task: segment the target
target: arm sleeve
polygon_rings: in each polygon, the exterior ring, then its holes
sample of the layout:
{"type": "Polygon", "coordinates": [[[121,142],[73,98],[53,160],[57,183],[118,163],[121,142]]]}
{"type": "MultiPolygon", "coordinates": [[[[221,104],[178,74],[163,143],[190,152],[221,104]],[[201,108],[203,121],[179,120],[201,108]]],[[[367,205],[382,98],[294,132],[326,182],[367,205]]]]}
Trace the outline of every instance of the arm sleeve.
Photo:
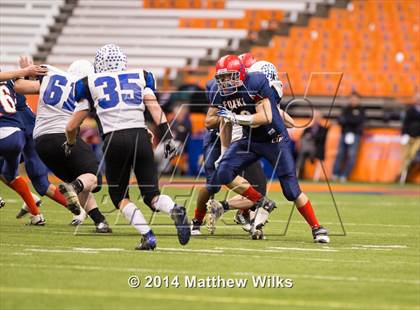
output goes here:
{"type": "Polygon", "coordinates": [[[149,72],[150,71],[143,70],[143,73],[146,85],[145,86],[144,90],[144,94],[156,95],[156,90],[157,92],[156,85],[156,81],[154,76],[153,73],[149,72]]]}
{"type": "Polygon", "coordinates": [[[75,85],[75,97],[76,107],[75,111],[88,110],[93,111],[94,109],[94,104],[88,84],[88,76],[77,81],[75,85]]]}

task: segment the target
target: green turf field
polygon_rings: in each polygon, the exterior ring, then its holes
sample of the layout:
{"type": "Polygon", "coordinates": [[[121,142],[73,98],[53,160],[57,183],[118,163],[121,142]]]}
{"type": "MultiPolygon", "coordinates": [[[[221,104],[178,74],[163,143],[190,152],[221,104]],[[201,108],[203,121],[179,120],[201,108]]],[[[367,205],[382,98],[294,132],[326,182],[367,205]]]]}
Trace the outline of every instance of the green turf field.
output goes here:
{"type": "MultiPolygon", "coordinates": [[[[224,215],[226,224],[220,223],[215,236],[209,236],[205,228],[203,236],[193,238],[185,248],[179,245],[172,226],[153,226],[158,238],[158,249],[153,252],[140,252],[132,250],[139,240],[136,231],[114,212],[107,215],[115,233],[111,235],[94,235],[91,223],[85,224],[75,233],[75,229],[67,225],[72,217],[66,210],[44,198],[43,212],[47,220],[46,227],[30,227],[25,225],[26,220],[16,220],[15,215],[22,204],[17,195],[0,183],[0,194],[9,202],[0,212],[0,309],[247,309],[420,309],[420,204],[418,196],[359,195],[337,194],[336,198],[347,232],[347,236],[333,236],[343,234],[330,197],[326,194],[309,194],[321,221],[332,233],[330,245],[313,244],[310,232],[298,213],[294,212],[286,237],[281,235],[285,229],[291,207],[279,193],[269,195],[278,202],[279,207],[273,214],[265,230],[268,239],[254,242],[232,221],[233,213],[224,215]],[[224,278],[244,279],[248,280],[246,288],[184,288],[185,276],[202,278],[218,275],[224,278]],[[253,288],[252,276],[275,275],[293,280],[293,288],[253,288]],[[171,281],[178,276],[180,287],[145,288],[145,276],[167,276],[171,281]],[[127,281],[130,275],[138,276],[142,282],[139,288],[129,288],[127,281]]],[[[167,192],[178,197],[178,201],[196,199],[190,190],[172,189],[167,192]]],[[[155,223],[160,224],[171,224],[167,216],[158,213],[155,223]]],[[[109,199],[98,194],[105,210],[112,210],[109,199]]],[[[143,204],[142,209],[151,215],[143,204]]],[[[188,213],[193,214],[193,204],[188,213]]]]}

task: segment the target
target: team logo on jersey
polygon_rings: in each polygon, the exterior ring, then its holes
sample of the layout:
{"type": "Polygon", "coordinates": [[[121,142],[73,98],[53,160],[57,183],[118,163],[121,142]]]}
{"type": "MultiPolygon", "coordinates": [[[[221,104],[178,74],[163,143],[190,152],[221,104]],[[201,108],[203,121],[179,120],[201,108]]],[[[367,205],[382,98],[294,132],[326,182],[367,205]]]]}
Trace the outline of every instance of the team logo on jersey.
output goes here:
{"type": "Polygon", "coordinates": [[[245,99],[241,97],[230,100],[223,100],[222,103],[224,107],[230,110],[239,109],[237,108],[243,107],[246,105],[244,100],[245,99]]]}

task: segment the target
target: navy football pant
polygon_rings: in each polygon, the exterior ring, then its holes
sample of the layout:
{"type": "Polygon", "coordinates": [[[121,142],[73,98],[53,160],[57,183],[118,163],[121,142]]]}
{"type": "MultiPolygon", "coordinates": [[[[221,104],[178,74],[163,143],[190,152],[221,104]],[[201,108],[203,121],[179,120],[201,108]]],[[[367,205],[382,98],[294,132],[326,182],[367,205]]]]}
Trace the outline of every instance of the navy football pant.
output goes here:
{"type": "Polygon", "coordinates": [[[0,163],[0,172],[8,182],[13,181],[18,175],[18,169],[20,162],[20,157],[24,147],[25,143],[25,137],[23,132],[20,130],[15,132],[7,137],[0,140],[0,156],[2,159],[0,163]]]}
{"type": "MultiPolygon", "coordinates": [[[[34,187],[38,194],[42,196],[46,195],[50,183],[48,179],[48,169],[39,157],[35,149],[34,142],[32,136],[28,134],[24,134],[21,130],[18,139],[20,144],[23,140],[22,148],[20,148],[18,159],[18,167],[20,162],[24,162],[26,171],[34,187]]],[[[0,172],[6,164],[5,158],[0,158],[0,172]]],[[[3,173],[6,179],[10,182],[9,179],[11,176],[7,176],[3,173]]],[[[17,176],[17,167],[16,169],[16,173],[12,180],[17,176]]],[[[12,138],[10,136],[5,139],[12,138]]],[[[13,140],[17,140],[14,137],[13,140]]]]}
{"type": "MultiPolygon", "coordinates": [[[[215,167],[215,163],[221,154],[221,150],[220,143],[213,143],[204,144],[204,167],[206,179],[206,187],[209,193],[213,195],[220,191],[221,185],[217,178],[217,171],[215,167]]],[[[243,177],[259,192],[263,195],[266,195],[267,181],[262,168],[260,162],[257,161],[252,164],[246,167],[238,173],[243,177]]]]}
{"type": "Polygon", "coordinates": [[[301,193],[301,191],[296,174],[295,165],[290,145],[288,138],[284,138],[283,140],[277,143],[255,142],[251,142],[247,139],[237,141],[232,143],[224,155],[217,171],[217,180],[219,184],[230,184],[238,174],[245,168],[251,165],[261,158],[264,158],[270,162],[274,169],[275,173],[279,180],[282,188],[283,193],[287,200],[292,201],[296,200],[301,193]]]}

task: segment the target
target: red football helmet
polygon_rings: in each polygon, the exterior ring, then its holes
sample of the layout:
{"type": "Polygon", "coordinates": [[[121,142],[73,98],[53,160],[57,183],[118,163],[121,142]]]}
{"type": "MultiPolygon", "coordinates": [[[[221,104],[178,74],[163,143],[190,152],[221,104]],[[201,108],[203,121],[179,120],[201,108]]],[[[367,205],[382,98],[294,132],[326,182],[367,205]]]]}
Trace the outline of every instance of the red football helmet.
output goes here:
{"type": "Polygon", "coordinates": [[[256,61],[256,60],[252,54],[248,52],[249,53],[244,53],[238,56],[241,61],[245,67],[247,69],[251,67],[256,61]]]}
{"type": "Polygon", "coordinates": [[[215,78],[218,85],[220,91],[222,95],[230,95],[236,92],[238,87],[242,86],[246,73],[245,67],[240,60],[238,56],[234,55],[226,55],[219,59],[216,64],[216,73],[215,78]]]}

